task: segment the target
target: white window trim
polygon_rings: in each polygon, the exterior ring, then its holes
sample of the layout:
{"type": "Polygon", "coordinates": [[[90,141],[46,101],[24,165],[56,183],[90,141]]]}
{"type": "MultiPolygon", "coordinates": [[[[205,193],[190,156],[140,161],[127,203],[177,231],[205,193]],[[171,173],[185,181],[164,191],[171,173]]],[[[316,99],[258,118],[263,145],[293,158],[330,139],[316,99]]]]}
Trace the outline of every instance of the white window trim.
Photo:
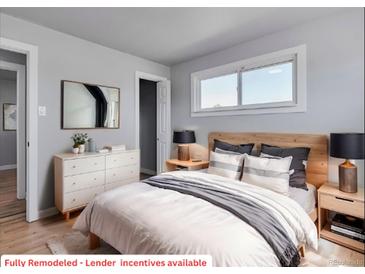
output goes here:
{"type": "Polygon", "coordinates": [[[192,73],[191,76],[191,117],[197,117],[220,116],[235,115],[281,113],[304,112],[306,111],[306,45],[299,45],[301,46],[294,47],[255,57],[223,65],[192,73]],[[296,72],[293,77],[295,91],[293,91],[293,102],[280,102],[250,105],[242,105],[227,107],[204,109],[200,109],[200,81],[211,78],[221,76],[232,73],[237,73],[243,69],[248,70],[253,68],[281,62],[287,59],[294,59],[296,72]]]}

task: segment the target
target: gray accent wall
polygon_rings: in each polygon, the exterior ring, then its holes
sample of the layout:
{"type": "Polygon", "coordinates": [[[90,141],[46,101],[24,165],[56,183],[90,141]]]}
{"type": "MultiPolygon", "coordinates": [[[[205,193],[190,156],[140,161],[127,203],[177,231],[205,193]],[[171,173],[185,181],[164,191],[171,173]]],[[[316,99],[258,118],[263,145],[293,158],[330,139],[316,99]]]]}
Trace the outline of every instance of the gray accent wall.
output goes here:
{"type": "Polygon", "coordinates": [[[157,130],[156,128],[157,124],[157,104],[157,83],[155,82],[141,79],[140,82],[140,138],[141,160],[141,169],[146,169],[150,171],[156,171],[157,169],[156,165],[157,163],[156,159],[157,155],[157,144],[156,146],[157,130]]]}
{"type": "MultiPolygon", "coordinates": [[[[255,40],[187,62],[171,67],[172,95],[172,129],[182,128],[195,130],[197,142],[206,147],[208,133],[214,131],[263,132],[314,133],[328,134],[332,132],[364,132],[364,12],[362,8],[348,12],[342,12],[279,32],[271,34],[255,40]],[[273,114],[230,116],[191,118],[190,113],[190,74],[197,71],[256,56],[296,46],[306,43],[307,49],[307,111],[303,113],[273,114]]],[[[338,164],[344,160],[330,158],[329,179],[338,182],[338,164]]],[[[364,161],[357,161],[359,168],[358,183],[364,185],[364,161]]]]}
{"type": "MultiPolygon", "coordinates": [[[[0,137],[0,166],[12,165],[16,165],[17,161],[16,146],[16,131],[3,131],[3,107],[4,103],[9,103],[16,104],[16,94],[17,96],[16,89],[16,80],[12,79],[12,80],[5,78],[0,77],[0,137]]],[[[12,72],[12,73],[16,75],[16,72],[12,72]]]]}
{"type": "Polygon", "coordinates": [[[4,14],[0,14],[1,36],[22,42],[38,46],[38,101],[40,106],[47,106],[47,116],[38,116],[38,185],[39,209],[43,210],[54,206],[54,188],[53,155],[57,153],[71,151],[72,142],[70,138],[74,132],[86,132],[95,140],[98,149],[107,144],[126,144],[128,148],[135,148],[135,124],[135,72],[139,71],[153,74],[170,79],[170,71],[169,67],[141,58],[115,50],[44,27],[4,14]],[[61,104],[60,99],[60,80],[72,80],[91,83],[119,87],[121,92],[120,98],[120,129],[70,130],[61,130],[60,125],[61,104]]]}

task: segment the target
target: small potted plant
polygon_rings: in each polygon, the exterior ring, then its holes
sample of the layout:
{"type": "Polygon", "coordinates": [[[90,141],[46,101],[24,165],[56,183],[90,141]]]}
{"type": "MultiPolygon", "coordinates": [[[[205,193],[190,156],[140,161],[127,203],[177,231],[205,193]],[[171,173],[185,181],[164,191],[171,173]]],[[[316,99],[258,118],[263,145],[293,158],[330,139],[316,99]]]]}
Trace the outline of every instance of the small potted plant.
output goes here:
{"type": "Polygon", "coordinates": [[[88,138],[88,137],[87,133],[76,133],[71,137],[74,142],[73,148],[73,152],[76,153],[84,153],[85,151],[85,143],[87,142],[88,138]],[[78,152],[77,149],[76,148],[78,148],[78,152]],[[76,150],[77,152],[75,152],[76,150]]]}
{"type": "Polygon", "coordinates": [[[74,144],[72,148],[72,152],[75,154],[78,154],[79,152],[79,144],[75,143],[74,144]]]}

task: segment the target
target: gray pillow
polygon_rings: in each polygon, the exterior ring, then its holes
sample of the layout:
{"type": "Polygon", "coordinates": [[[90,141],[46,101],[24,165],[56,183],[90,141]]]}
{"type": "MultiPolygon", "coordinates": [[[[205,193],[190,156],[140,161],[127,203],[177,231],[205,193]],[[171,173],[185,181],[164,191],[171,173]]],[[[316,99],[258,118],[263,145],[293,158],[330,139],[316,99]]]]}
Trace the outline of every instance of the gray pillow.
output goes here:
{"type": "Polygon", "coordinates": [[[290,175],[289,186],[299,188],[303,189],[308,190],[306,183],[306,179],[305,166],[302,161],[307,161],[310,150],[310,148],[305,147],[283,148],[266,144],[261,144],[261,152],[267,154],[274,156],[282,157],[286,157],[291,156],[293,157],[290,168],[294,170],[294,173],[290,175]]]}
{"type": "Polygon", "coordinates": [[[215,151],[217,147],[218,148],[223,150],[230,151],[242,154],[248,153],[246,154],[251,154],[254,145],[253,143],[236,145],[225,142],[215,139],[214,138],[214,142],[213,151],[215,151]]]}
{"type": "Polygon", "coordinates": [[[214,152],[222,154],[238,155],[242,154],[237,152],[232,151],[224,150],[217,147],[214,152]]]}

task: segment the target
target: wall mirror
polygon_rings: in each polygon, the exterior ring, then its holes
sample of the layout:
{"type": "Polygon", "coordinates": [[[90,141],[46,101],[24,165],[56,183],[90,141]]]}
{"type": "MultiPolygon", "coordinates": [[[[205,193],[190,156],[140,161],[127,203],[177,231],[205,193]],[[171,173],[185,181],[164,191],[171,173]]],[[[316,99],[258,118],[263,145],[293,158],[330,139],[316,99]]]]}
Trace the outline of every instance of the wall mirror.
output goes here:
{"type": "Polygon", "coordinates": [[[101,128],[119,128],[119,116],[120,94],[119,88],[71,81],[63,80],[61,83],[61,129],[78,129],[101,128]]]}

